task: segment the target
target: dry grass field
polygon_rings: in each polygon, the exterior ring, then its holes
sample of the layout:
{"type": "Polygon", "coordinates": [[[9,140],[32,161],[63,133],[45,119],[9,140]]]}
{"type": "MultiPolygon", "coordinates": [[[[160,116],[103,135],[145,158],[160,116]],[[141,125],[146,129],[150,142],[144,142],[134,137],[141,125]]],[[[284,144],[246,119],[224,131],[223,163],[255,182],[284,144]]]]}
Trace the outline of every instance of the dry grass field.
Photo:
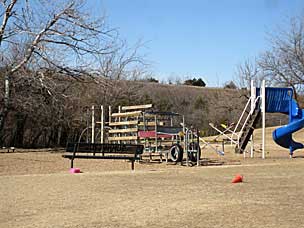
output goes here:
{"type": "MultiPolygon", "coordinates": [[[[210,150],[203,150],[203,157],[210,158],[209,164],[223,164],[221,165],[191,167],[153,163],[145,163],[135,164],[135,171],[130,171],[130,163],[123,161],[108,161],[76,160],[75,164],[84,172],[79,174],[72,174],[68,173],[69,161],[62,158],[60,153],[40,152],[18,153],[0,153],[0,228],[19,227],[35,227],[39,228],[52,227],[82,227],[86,228],[97,227],[231,227],[239,228],[251,227],[303,227],[304,217],[304,177],[303,173],[304,163],[304,150],[297,151],[294,159],[288,159],[288,151],[275,145],[271,139],[271,129],[267,129],[267,160],[262,160],[258,158],[251,159],[232,153],[232,148],[226,145],[224,157],[220,157],[210,150]],[[231,180],[235,174],[242,174],[245,182],[237,184],[231,184],[231,180]]],[[[295,134],[295,138],[304,141],[304,130],[295,134]]],[[[260,132],[257,130],[255,143],[260,144],[260,132]]],[[[261,156],[260,152],[256,152],[257,157],[261,156]]]]}

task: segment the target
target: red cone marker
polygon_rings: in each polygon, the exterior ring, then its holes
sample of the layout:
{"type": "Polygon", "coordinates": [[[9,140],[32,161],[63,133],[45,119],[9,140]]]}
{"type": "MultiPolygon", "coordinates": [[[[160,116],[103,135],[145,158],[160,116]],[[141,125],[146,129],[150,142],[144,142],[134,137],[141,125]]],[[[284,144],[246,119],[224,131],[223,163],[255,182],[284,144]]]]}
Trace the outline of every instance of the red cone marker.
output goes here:
{"type": "Polygon", "coordinates": [[[238,174],[239,175],[237,175],[232,179],[232,183],[238,183],[243,182],[243,176],[242,176],[238,174]]]}

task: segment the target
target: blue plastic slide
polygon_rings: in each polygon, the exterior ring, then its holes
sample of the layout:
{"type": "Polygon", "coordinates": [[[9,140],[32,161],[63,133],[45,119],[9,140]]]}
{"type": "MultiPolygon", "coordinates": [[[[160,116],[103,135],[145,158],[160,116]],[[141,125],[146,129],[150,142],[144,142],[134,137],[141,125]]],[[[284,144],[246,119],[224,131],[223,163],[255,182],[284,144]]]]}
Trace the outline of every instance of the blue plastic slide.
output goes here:
{"type": "Polygon", "coordinates": [[[304,148],[303,144],[298,142],[295,142],[292,138],[292,133],[293,133],[299,130],[304,127],[304,110],[300,109],[299,109],[298,105],[295,100],[294,101],[293,98],[289,104],[289,123],[277,129],[273,132],[273,140],[279,145],[285,148],[289,148],[290,152],[291,157],[292,156],[294,151],[298,149],[304,148]]]}

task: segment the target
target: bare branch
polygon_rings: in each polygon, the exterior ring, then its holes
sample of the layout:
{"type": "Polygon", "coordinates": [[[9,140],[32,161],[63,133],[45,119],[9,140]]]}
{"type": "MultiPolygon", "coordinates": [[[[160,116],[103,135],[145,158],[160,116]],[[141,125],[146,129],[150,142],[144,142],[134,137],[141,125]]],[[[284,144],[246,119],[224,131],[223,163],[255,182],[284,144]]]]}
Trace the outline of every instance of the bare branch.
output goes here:
{"type": "MultiPolygon", "coordinates": [[[[0,28],[0,46],[1,46],[3,39],[3,38],[7,24],[9,19],[12,15],[12,11],[17,1],[18,0],[12,0],[11,2],[6,8],[2,23],[2,24],[0,28]]],[[[5,6],[6,1],[4,1],[3,3],[5,6]]]]}

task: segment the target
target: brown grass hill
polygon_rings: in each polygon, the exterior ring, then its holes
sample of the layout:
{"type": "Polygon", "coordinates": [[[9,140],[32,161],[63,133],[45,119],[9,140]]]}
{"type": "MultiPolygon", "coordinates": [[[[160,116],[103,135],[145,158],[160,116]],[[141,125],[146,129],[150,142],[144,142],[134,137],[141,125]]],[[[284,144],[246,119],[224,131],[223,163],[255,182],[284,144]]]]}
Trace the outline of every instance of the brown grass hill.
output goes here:
{"type": "MultiPolygon", "coordinates": [[[[114,112],[117,111],[118,106],[153,103],[156,110],[163,111],[171,111],[179,113],[185,116],[185,121],[188,126],[193,126],[200,129],[204,135],[210,135],[215,133],[209,126],[210,121],[216,125],[223,123],[237,122],[240,115],[247,101],[245,94],[249,94],[246,90],[200,87],[181,85],[169,85],[151,82],[119,80],[107,80],[98,78],[93,80],[87,78],[80,80],[68,79],[61,75],[51,75],[48,87],[43,88],[38,84],[33,84],[29,77],[23,77],[20,83],[20,79],[12,82],[13,85],[11,93],[12,98],[10,111],[5,126],[5,132],[2,145],[7,146],[25,147],[29,148],[42,147],[51,147],[60,145],[64,146],[68,138],[77,138],[86,125],[86,107],[93,105],[103,105],[106,107],[111,105],[114,112]]],[[[282,123],[272,117],[268,116],[271,120],[276,120],[271,122],[267,121],[268,125],[277,125],[282,123]]],[[[3,94],[0,94],[0,99],[3,103],[3,94]]]]}

